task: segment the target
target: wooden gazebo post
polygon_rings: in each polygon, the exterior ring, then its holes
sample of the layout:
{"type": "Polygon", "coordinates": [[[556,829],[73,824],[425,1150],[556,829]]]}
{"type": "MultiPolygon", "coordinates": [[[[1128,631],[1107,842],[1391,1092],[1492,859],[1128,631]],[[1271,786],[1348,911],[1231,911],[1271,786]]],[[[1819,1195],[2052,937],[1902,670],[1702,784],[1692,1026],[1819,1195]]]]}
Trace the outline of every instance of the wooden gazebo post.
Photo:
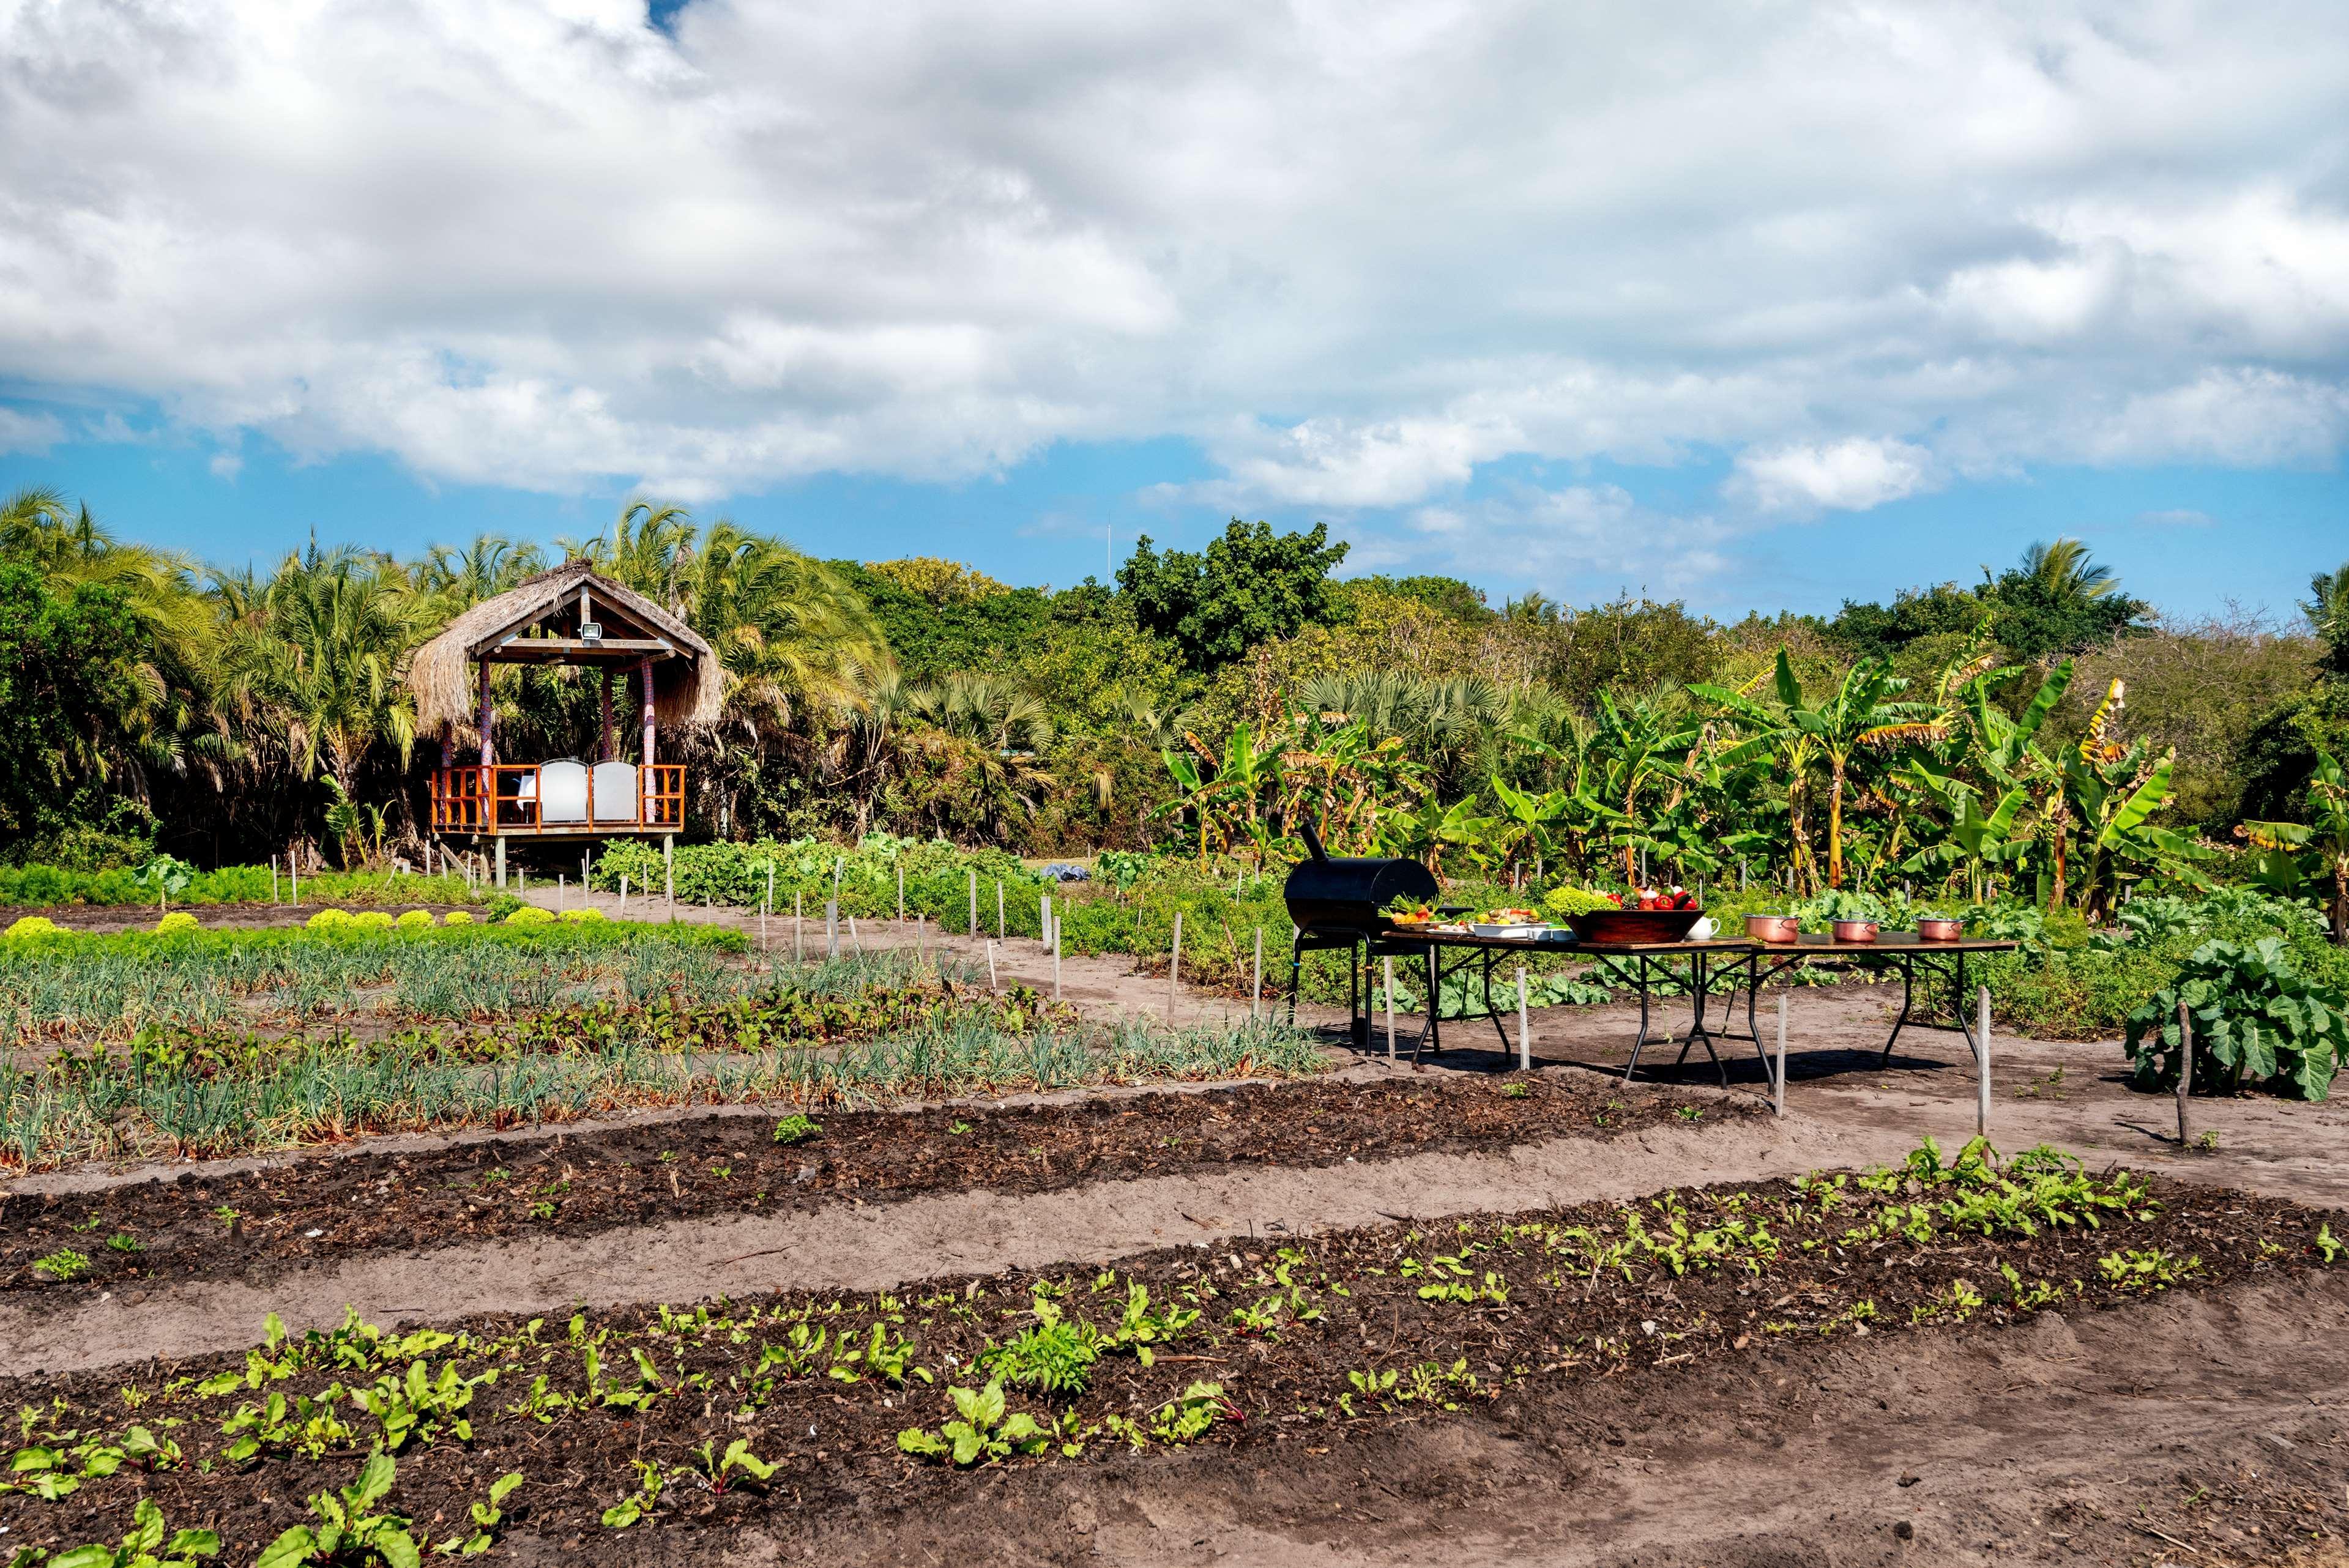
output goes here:
{"type": "Polygon", "coordinates": [[[492,673],[489,660],[484,656],[479,663],[481,810],[494,839],[494,885],[502,890],[506,880],[506,850],[504,834],[495,832],[498,816],[495,772],[494,709],[492,690],[492,673]]]}

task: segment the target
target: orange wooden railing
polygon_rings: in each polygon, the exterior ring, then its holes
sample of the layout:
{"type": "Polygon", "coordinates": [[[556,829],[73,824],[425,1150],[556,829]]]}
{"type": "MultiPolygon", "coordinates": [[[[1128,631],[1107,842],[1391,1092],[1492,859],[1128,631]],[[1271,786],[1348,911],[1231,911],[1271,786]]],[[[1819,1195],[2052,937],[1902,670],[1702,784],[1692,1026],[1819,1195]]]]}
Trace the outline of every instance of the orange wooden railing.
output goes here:
{"type": "Polygon", "coordinates": [[[682,764],[656,764],[633,769],[636,787],[627,813],[597,812],[592,768],[587,771],[585,818],[551,821],[543,820],[543,787],[541,764],[499,764],[437,769],[431,779],[431,828],[437,833],[496,833],[676,831],[682,829],[686,771],[682,764]]]}

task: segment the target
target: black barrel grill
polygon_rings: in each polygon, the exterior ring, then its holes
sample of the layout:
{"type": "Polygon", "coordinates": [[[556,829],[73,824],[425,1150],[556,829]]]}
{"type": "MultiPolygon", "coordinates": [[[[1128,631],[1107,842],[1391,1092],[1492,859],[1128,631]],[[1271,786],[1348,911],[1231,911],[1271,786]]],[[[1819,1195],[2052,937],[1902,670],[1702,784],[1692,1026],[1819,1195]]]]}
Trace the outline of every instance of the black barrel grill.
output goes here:
{"type": "Polygon", "coordinates": [[[1289,992],[1289,1019],[1294,1022],[1304,951],[1361,949],[1350,960],[1350,1016],[1357,1043],[1368,1042],[1371,1011],[1363,987],[1364,965],[1388,926],[1381,910],[1399,899],[1414,899],[1433,904],[1441,892],[1433,874],[1416,861],[1396,858],[1329,856],[1312,822],[1299,824],[1309,856],[1292,869],[1284,885],[1284,900],[1296,928],[1289,992]]]}

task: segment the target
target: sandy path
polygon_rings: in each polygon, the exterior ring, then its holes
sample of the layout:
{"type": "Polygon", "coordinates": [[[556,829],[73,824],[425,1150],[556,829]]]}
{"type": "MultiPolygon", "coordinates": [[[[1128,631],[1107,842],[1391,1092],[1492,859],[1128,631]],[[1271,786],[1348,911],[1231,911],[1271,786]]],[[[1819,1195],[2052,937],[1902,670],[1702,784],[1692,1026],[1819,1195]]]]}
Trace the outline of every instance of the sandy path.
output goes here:
{"type": "Polygon", "coordinates": [[[274,1309],[293,1331],[340,1323],[347,1304],[370,1322],[448,1321],[478,1312],[565,1312],[576,1306],[674,1303],[789,1288],[872,1290],[935,1275],[1107,1260],[1155,1247],[1257,1233],[1306,1233],[1404,1217],[1428,1217],[1636,1196],[1673,1186],[1794,1173],[1867,1157],[1833,1130],[1791,1120],[1654,1130],[1613,1140],[1557,1140],[1485,1155],[1443,1154],[1319,1168],[1237,1167],[1214,1174],[1099,1182],[1070,1191],[1010,1198],[975,1191],[869,1206],[854,1200],[808,1214],[668,1222],[591,1235],[453,1247],[294,1269],[264,1281],[203,1282],[125,1293],[65,1311],[25,1296],[0,1302],[0,1342],[10,1346],[9,1371],[61,1372],[238,1348],[254,1342],[264,1315],[274,1309]]]}

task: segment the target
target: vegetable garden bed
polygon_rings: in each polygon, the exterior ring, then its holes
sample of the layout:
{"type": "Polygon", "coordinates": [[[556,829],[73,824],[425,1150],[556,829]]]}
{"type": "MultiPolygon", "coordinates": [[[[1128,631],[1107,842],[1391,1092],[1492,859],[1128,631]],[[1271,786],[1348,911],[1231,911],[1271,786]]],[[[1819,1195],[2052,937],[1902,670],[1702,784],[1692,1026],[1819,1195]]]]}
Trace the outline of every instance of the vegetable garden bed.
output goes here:
{"type": "Polygon", "coordinates": [[[2084,1171],[2043,1150],[1995,1166],[1973,1150],[1949,1162],[1930,1146],[1891,1171],[1671,1192],[1642,1202],[1344,1232],[1273,1244],[1168,1250],[1109,1268],[947,1280],[878,1294],[777,1298],[523,1322],[503,1317],[390,1333],[359,1323],[289,1340],[274,1328],[254,1352],[110,1376],[11,1379],[0,1398],[24,1410],[0,1522],[34,1553],[120,1538],[141,1501],[171,1527],[217,1530],[232,1563],[321,1522],[346,1486],[381,1548],[484,1546],[510,1532],[593,1552],[621,1532],[674,1523],[806,1534],[844,1508],[910,1512],[967,1495],[966,1468],[1132,1465],[1196,1445],[1316,1455],[1342,1441],[1621,1375],[1702,1382],[1779,1347],[2008,1320],[2323,1268],[2342,1251],[2327,1215],[2242,1195],[2084,1171]]]}
{"type": "Polygon", "coordinates": [[[249,1275],[295,1264],[525,1234],[582,1235],[647,1222],[713,1214],[804,1212],[853,1197],[869,1204],[951,1190],[1030,1194],[1116,1180],[1258,1164],[1307,1167],[1429,1152],[1482,1150],[1562,1136],[1608,1137],[1661,1123],[1754,1119],[1758,1103],[1620,1090],[1578,1076],[1494,1081],[1452,1078],[1258,1086],[1017,1107],[825,1112],[820,1119],[729,1115],[416,1152],[347,1155],[233,1174],[181,1176],[87,1193],[0,1196],[0,1288],[79,1295],[181,1280],[249,1275]]]}

